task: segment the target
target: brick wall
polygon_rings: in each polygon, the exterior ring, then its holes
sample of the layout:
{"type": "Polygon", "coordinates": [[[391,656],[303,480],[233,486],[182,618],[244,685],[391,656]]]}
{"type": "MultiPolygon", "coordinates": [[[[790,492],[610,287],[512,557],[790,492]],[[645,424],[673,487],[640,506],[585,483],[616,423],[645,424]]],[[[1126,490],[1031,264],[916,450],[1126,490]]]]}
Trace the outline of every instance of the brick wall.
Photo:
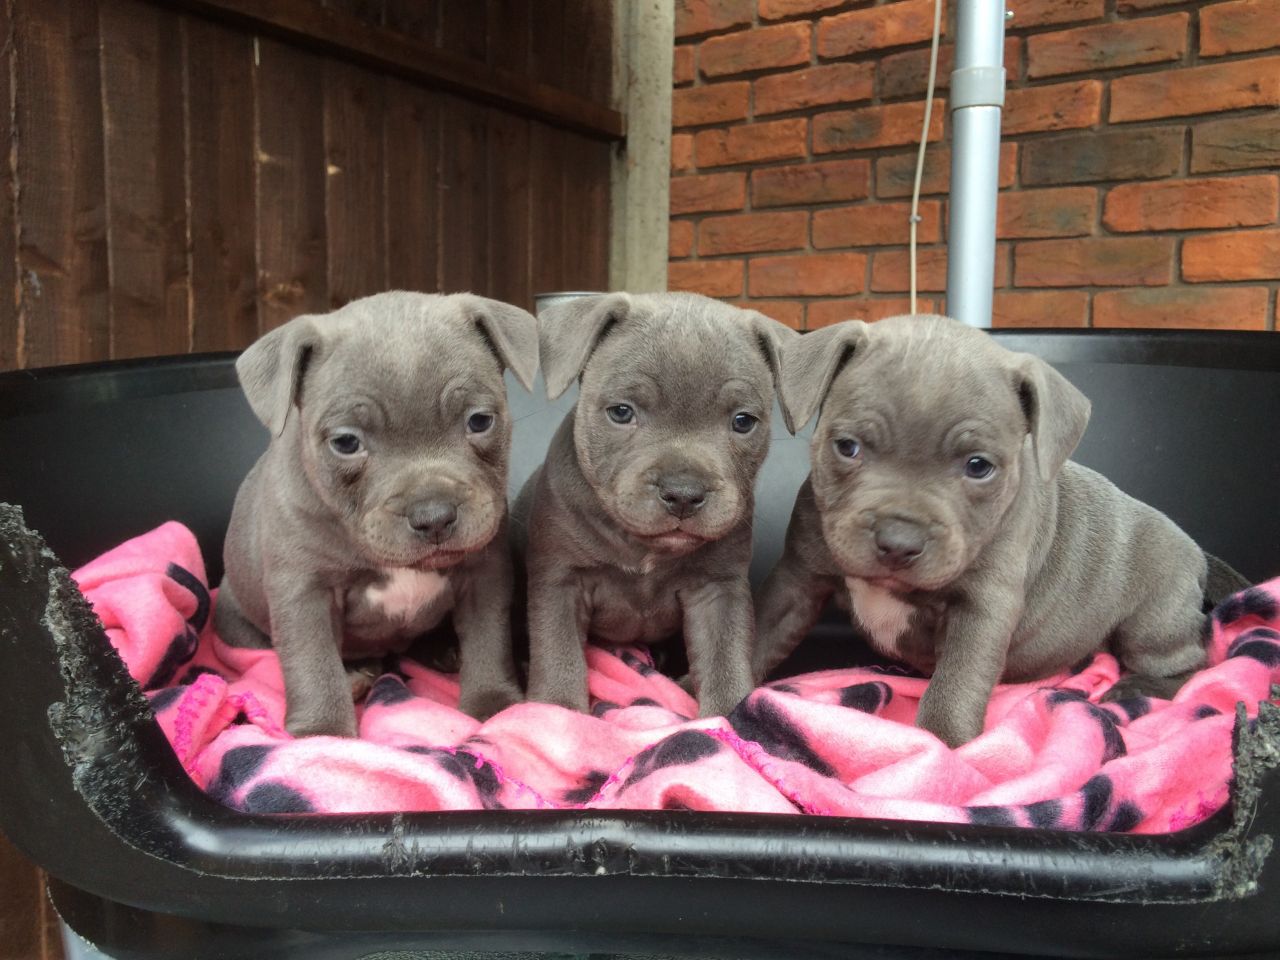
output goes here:
{"type": "MultiPolygon", "coordinates": [[[[1228,0],[1203,4],[1157,0],[1008,0],[1014,14],[1004,52],[1009,85],[1003,120],[995,307],[997,325],[1216,327],[1275,329],[1280,256],[1280,0],[1228,0]]],[[[907,219],[926,82],[933,0],[851,3],[840,0],[676,0],[669,285],[746,303],[803,330],[854,316],[876,318],[908,310],[907,219]]],[[[952,50],[944,33],[920,213],[920,310],[943,309],[949,148],[945,97],[952,50]]]]}

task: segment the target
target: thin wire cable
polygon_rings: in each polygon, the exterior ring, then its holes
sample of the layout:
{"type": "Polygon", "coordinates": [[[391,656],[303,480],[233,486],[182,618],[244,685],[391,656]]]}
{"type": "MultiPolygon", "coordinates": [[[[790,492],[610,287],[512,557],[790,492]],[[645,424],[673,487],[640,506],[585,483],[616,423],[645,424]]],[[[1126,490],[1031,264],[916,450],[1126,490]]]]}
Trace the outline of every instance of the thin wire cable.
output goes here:
{"type": "Polygon", "coordinates": [[[942,0],[934,0],[934,21],[922,133],[919,145],[913,188],[909,227],[910,310],[913,315],[917,312],[917,233],[920,220],[919,203],[925,156],[929,133],[936,80],[940,33],[942,0]]]}

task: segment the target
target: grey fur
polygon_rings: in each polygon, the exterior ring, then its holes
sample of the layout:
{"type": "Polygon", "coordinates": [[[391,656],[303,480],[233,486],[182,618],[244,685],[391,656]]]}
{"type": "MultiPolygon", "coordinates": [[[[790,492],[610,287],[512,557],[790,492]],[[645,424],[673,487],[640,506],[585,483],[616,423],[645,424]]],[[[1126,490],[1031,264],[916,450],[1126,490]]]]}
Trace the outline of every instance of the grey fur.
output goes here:
{"type": "Polygon", "coordinates": [[[1133,674],[1112,695],[1144,692],[1168,696],[1203,662],[1201,605],[1206,583],[1206,556],[1169,518],[1123,493],[1101,475],[1067,460],[1084,431],[1090,407],[1084,396],[1041,359],[1003,349],[988,334],[943,317],[922,316],[842,324],[808,334],[784,352],[784,391],[799,423],[822,404],[811,446],[812,472],[797,497],[782,558],[759,590],[754,674],[759,680],[797,645],[832,596],[848,607],[875,647],[933,676],[920,705],[918,724],[956,746],[980,734],[992,688],[999,681],[1030,681],[1055,673],[1108,644],[1133,674]],[[985,481],[965,476],[965,464],[977,453],[987,457],[997,468],[985,481]],[[846,458],[835,447],[840,438],[860,440],[858,455],[846,458]]]}
{"type": "Polygon", "coordinates": [[[510,436],[503,367],[529,386],[537,370],[536,320],[524,310],[468,294],[442,296],[392,291],[355,301],[328,315],[299,317],[255,341],[237,361],[237,372],[251,407],[273,434],[270,446],[244,480],[235,501],[224,553],[226,571],[215,613],[216,628],[227,642],[241,646],[274,645],[280,657],[287,693],[287,728],[294,734],[355,735],[352,689],[341,660],[402,648],[452,611],[462,650],[461,709],[482,719],[520,698],[510,643],[509,610],[513,578],[508,545],[505,489],[510,436]],[[365,453],[345,458],[328,445],[340,431],[361,436],[365,453]],[[466,424],[474,412],[494,415],[488,430],[472,431],[466,424]],[[401,583],[429,589],[387,594],[387,589],[401,583]]]}
{"type": "Polygon", "coordinates": [[[767,453],[781,347],[795,332],[761,315],[692,294],[610,295],[579,299],[550,308],[539,316],[541,364],[553,399],[581,375],[578,403],[554,435],[546,461],[528,481],[513,508],[517,531],[526,530],[530,647],[530,698],[585,711],[588,704],[584,647],[587,638],[614,644],[656,641],[683,632],[702,715],[726,714],[749,692],[753,622],[748,575],[755,476],[767,453]],[[706,493],[703,505],[683,518],[658,498],[662,487],[685,482],[706,493]],[[612,423],[606,410],[621,403],[636,411],[632,424],[612,423]],[[758,419],[749,433],[734,433],[731,423],[740,411],[758,419]]]}

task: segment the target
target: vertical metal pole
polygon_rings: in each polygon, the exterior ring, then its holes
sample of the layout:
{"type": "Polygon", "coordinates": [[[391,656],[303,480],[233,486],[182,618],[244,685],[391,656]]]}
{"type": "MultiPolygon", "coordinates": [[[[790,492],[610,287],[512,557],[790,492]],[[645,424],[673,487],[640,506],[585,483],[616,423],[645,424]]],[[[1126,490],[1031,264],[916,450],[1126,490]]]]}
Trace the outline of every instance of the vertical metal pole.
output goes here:
{"type": "Polygon", "coordinates": [[[948,248],[947,312],[970,326],[991,327],[1001,115],[1005,82],[1003,59],[1005,0],[958,0],[955,67],[951,75],[952,148],[948,248]]]}

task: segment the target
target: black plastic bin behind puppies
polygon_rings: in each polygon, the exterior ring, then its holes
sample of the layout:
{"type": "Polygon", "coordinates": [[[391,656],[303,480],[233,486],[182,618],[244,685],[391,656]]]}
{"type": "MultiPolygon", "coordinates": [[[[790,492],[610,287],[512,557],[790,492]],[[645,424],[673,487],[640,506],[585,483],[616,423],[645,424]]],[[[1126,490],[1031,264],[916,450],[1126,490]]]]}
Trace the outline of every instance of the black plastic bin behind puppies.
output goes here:
{"type": "MultiPolygon", "coordinates": [[[[1238,739],[1237,780],[1231,805],[1200,826],[1168,836],[1132,836],[825,818],[661,812],[499,812],[274,818],[239,814],[208,799],[184,775],[145,703],[56,565],[7,511],[0,532],[0,718],[6,764],[0,783],[0,829],[49,873],[53,902],[72,931],[73,956],[210,958],[420,956],[466,951],[659,954],[666,956],[957,956],[956,951],[1127,957],[1274,955],[1280,950],[1280,850],[1280,720],[1273,709],[1238,739]]],[[[216,582],[220,542],[236,486],[266,440],[236,387],[230,355],[16,373],[0,377],[0,500],[19,504],[61,562],[71,567],[167,519],[179,519],[196,531],[216,582]]],[[[1077,458],[1170,515],[1207,548],[1256,581],[1280,573],[1280,336],[1273,334],[999,333],[1006,346],[1043,355],[1092,398],[1095,413],[1077,458]]],[[[777,440],[785,446],[761,475],[755,575],[772,564],[804,466],[801,440],[777,440]]],[[[805,667],[851,655],[847,623],[837,618],[822,624],[798,654],[805,667]]],[[[520,421],[526,452],[513,460],[513,485],[520,484],[560,416],[548,409],[520,421]]],[[[543,410],[543,401],[515,392],[512,415],[543,410]]]]}

